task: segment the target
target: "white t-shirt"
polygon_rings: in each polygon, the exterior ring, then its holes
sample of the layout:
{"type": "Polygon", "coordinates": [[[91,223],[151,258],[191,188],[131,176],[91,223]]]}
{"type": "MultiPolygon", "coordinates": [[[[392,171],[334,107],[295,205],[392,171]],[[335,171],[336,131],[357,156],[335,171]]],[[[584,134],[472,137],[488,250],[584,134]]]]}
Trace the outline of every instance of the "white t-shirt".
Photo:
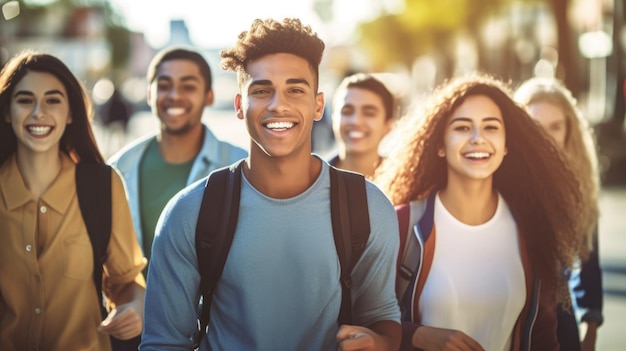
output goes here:
{"type": "Polygon", "coordinates": [[[525,302],[525,277],[520,254],[516,224],[504,199],[498,194],[498,205],[494,216],[484,224],[473,226],[462,223],[450,214],[441,202],[438,194],[435,201],[434,218],[436,234],[435,250],[431,269],[420,298],[419,306],[423,325],[462,331],[477,341],[487,350],[509,350],[514,326],[525,302]]]}

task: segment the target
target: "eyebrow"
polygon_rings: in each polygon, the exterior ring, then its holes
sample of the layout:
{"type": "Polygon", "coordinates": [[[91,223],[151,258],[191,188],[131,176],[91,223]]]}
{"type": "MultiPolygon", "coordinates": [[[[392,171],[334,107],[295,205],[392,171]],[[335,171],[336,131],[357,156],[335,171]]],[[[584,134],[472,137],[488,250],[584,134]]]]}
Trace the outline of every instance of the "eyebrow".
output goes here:
{"type": "MultiPolygon", "coordinates": [[[[474,121],[470,118],[466,117],[456,117],[451,120],[449,124],[451,124],[457,122],[470,122],[474,121]]],[[[491,122],[493,121],[498,122],[503,125],[503,121],[500,119],[496,117],[486,117],[481,120],[484,122],[491,122]]]]}
{"type": "MultiPolygon", "coordinates": [[[[30,96],[34,96],[33,92],[29,91],[22,90],[15,92],[14,97],[16,97],[22,95],[30,96]]],[[[51,95],[60,94],[58,95],[64,96],[64,94],[59,90],[55,89],[53,90],[47,91],[43,94],[46,95],[51,95]]]]}
{"type": "MultiPolygon", "coordinates": [[[[179,79],[182,81],[200,81],[200,78],[197,76],[190,75],[188,76],[184,76],[179,79]]],[[[173,81],[173,79],[171,76],[165,75],[161,75],[163,76],[158,76],[156,79],[157,83],[159,81],[173,81]]]]}
{"type": "MultiPolygon", "coordinates": [[[[310,87],[310,85],[308,81],[304,79],[300,78],[290,78],[292,79],[287,79],[286,83],[289,84],[303,84],[309,87],[310,87]]],[[[250,87],[257,85],[266,86],[270,85],[271,87],[272,83],[271,80],[256,80],[251,82],[250,87]]]]}

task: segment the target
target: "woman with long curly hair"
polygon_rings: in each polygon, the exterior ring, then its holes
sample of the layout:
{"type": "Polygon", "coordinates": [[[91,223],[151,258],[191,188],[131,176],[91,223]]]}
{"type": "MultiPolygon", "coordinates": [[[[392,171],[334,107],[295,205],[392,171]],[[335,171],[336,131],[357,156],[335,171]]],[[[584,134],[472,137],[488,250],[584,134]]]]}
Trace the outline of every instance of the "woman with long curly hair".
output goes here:
{"type": "Polygon", "coordinates": [[[602,307],[603,303],[602,286],[602,274],[599,263],[597,226],[599,214],[598,203],[599,178],[597,156],[592,132],[570,91],[560,82],[554,78],[542,78],[536,77],[526,81],[518,87],[514,96],[515,100],[527,106],[529,114],[543,127],[565,153],[576,174],[580,176],[583,211],[582,216],[583,225],[581,234],[589,248],[589,257],[581,257],[583,263],[576,269],[572,270],[571,282],[576,310],[581,317],[581,321],[587,325],[586,331],[581,345],[577,319],[574,314],[561,307],[558,312],[558,334],[561,348],[565,350],[595,350],[597,328],[603,323],[602,307]]]}
{"type": "Polygon", "coordinates": [[[408,281],[406,291],[397,290],[403,314],[403,349],[444,350],[500,350],[559,349],[556,334],[556,303],[568,300],[568,289],[563,267],[570,267],[584,245],[578,232],[581,200],[578,179],[554,142],[512,98],[507,85],[491,76],[477,74],[451,80],[438,88],[422,113],[407,116],[400,121],[397,147],[377,170],[375,180],[395,204],[401,225],[400,265],[405,255],[404,250],[419,254],[417,267],[408,267],[418,273],[406,275],[401,265],[397,277],[408,281]],[[419,207],[423,215],[403,221],[405,211],[416,212],[419,207]],[[417,246],[408,245],[413,239],[417,246]]]}

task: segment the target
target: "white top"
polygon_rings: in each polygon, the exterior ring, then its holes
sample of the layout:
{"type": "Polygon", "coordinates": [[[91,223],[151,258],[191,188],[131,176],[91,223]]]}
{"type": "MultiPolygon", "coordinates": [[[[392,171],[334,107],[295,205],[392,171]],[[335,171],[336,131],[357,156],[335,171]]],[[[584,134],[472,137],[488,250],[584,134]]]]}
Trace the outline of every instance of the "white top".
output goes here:
{"type": "Polygon", "coordinates": [[[509,350],[514,326],[525,302],[525,277],[519,247],[516,224],[504,199],[498,194],[498,205],[494,216],[484,224],[473,226],[462,223],[450,214],[441,202],[438,194],[435,201],[434,218],[436,233],[435,250],[431,269],[420,298],[419,307],[422,314],[421,319],[424,325],[461,331],[473,338],[487,350],[509,350]]]}

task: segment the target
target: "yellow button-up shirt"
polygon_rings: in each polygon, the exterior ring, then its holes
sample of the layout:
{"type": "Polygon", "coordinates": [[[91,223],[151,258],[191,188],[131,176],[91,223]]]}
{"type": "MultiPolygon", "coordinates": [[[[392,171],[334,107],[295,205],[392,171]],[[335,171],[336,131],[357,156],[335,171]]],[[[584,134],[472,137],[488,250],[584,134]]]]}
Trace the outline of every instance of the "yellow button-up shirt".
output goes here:
{"type": "MultiPolygon", "coordinates": [[[[88,233],[80,212],[75,185],[75,163],[63,153],[61,171],[51,185],[37,201],[26,187],[14,155],[8,158],[0,167],[0,350],[6,351],[49,350],[111,350],[109,336],[95,330],[102,320],[93,277],[93,255],[88,233]]],[[[146,263],[136,239],[122,181],[118,173],[112,172],[112,233],[107,251],[108,257],[104,267],[103,290],[113,301],[123,286],[134,281],[145,286],[141,271],[146,263]]]]}

